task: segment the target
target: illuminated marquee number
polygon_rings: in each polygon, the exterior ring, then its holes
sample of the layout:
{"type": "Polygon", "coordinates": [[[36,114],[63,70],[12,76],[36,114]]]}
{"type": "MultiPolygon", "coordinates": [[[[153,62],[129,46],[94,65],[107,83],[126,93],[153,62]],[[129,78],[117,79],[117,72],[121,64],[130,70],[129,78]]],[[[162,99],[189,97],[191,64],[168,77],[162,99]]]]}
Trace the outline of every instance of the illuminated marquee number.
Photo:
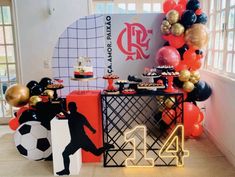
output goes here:
{"type": "Polygon", "coordinates": [[[141,125],[142,126],[137,126],[133,129],[129,131],[124,133],[124,138],[125,142],[131,142],[133,146],[133,157],[131,158],[127,158],[125,161],[125,166],[128,167],[153,167],[154,165],[154,159],[152,158],[147,158],[146,142],[146,138],[147,130],[145,126],[141,125]],[[138,151],[137,149],[138,147],[138,151]],[[144,159],[143,157],[144,155],[144,159]]]}
{"type": "Polygon", "coordinates": [[[189,157],[189,151],[185,150],[184,149],[184,126],[182,125],[178,125],[171,134],[166,141],[162,147],[159,152],[159,156],[162,158],[176,158],[176,165],[179,166],[183,166],[184,164],[184,159],[185,157],[189,157]]]}

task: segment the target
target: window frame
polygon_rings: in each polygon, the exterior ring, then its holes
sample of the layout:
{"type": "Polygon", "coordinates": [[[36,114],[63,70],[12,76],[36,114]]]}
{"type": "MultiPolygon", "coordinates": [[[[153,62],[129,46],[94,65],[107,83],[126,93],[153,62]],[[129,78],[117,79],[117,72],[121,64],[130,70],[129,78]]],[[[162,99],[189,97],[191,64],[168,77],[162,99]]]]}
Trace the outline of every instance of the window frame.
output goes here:
{"type": "MultiPolygon", "coordinates": [[[[208,46],[208,50],[207,55],[205,61],[205,69],[217,74],[223,75],[223,76],[235,79],[235,69],[233,72],[233,68],[235,68],[235,18],[234,16],[234,21],[233,28],[229,29],[228,27],[229,23],[229,14],[231,9],[234,9],[234,13],[235,11],[235,4],[232,6],[230,6],[231,1],[226,1],[226,5],[224,9],[222,6],[223,0],[214,0],[212,1],[208,1],[208,6],[207,10],[208,18],[208,29],[210,29],[210,23],[212,23],[212,28],[213,30],[209,32],[210,34],[210,42],[212,42],[212,46],[208,46]],[[216,33],[222,33],[224,39],[223,43],[222,48],[218,47],[220,49],[216,49],[216,33]],[[222,69],[218,69],[220,68],[214,66],[214,63],[217,59],[219,63],[219,57],[215,59],[216,55],[216,52],[221,52],[222,54],[222,69]],[[230,52],[228,49],[229,36],[229,32],[233,32],[233,44],[232,49],[230,52]],[[227,72],[228,62],[227,64],[228,56],[230,53],[232,56],[232,61],[231,72],[227,72]],[[220,14],[220,21],[218,25],[222,25],[222,29],[217,30],[216,27],[217,15],[220,14]],[[225,23],[221,24],[221,18],[222,20],[221,14],[224,10],[225,19],[225,23]],[[218,1],[220,4],[220,9],[217,9],[217,6],[216,8],[218,1]],[[211,60],[213,64],[208,64],[209,60],[211,60]],[[211,13],[212,4],[213,2],[213,10],[211,13]],[[211,51],[211,59],[209,55],[211,51]]],[[[217,45],[221,45],[220,42],[220,38],[219,40],[219,44],[217,45]]]]}
{"type": "MultiPolygon", "coordinates": [[[[122,13],[135,13],[133,14],[140,13],[158,13],[158,12],[153,11],[153,4],[158,3],[159,3],[161,7],[161,3],[162,5],[162,0],[90,0],[91,2],[91,11],[92,13],[96,13],[95,8],[96,10],[96,5],[99,3],[105,3],[103,4],[113,3],[114,7],[114,11],[113,14],[122,13]],[[143,4],[145,3],[150,3],[151,5],[151,11],[149,12],[144,12],[143,8],[143,4]],[[136,5],[136,10],[133,12],[128,11],[128,4],[130,4],[131,3],[135,3],[136,5]],[[118,4],[122,4],[124,3],[126,7],[125,10],[126,11],[120,12],[117,11],[118,5],[118,4]]],[[[162,9],[163,8],[159,9],[161,10],[159,13],[162,12],[162,9]]],[[[104,12],[103,14],[105,14],[104,12]]]]}
{"type": "MultiPolygon", "coordinates": [[[[8,25],[12,27],[12,34],[13,42],[12,46],[14,47],[14,55],[15,61],[10,63],[11,65],[11,63],[15,65],[16,77],[16,81],[13,83],[21,83],[22,81],[20,65],[20,57],[18,37],[17,27],[16,8],[16,1],[18,0],[1,0],[0,2],[0,6],[8,6],[10,7],[11,19],[11,23],[12,24],[8,25]]],[[[18,109],[10,106],[10,113],[8,117],[8,115],[4,115],[4,112],[3,113],[2,112],[3,116],[0,117],[0,124],[7,124],[10,118],[12,118],[15,110],[17,110],[18,109]]],[[[8,104],[3,102],[5,102],[5,98],[1,96],[0,97],[0,101],[2,104],[0,104],[0,111],[4,111],[3,105],[4,104],[8,104]]],[[[9,75],[8,78],[7,85],[8,87],[11,83],[10,79],[9,81],[9,75]]],[[[2,88],[2,83],[0,83],[1,87],[0,89],[1,93],[3,93],[2,88]]],[[[2,44],[2,46],[7,46],[6,42],[5,44],[2,44]]],[[[7,66],[9,63],[7,60],[6,62],[7,66]]],[[[9,70],[7,68],[8,72],[9,74],[9,70]]],[[[4,24],[1,25],[4,26],[4,24]]],[[[5,42],[5,39],[4,40],[5,42]]],[[[7,56],[7,53],[6,54],[7,56]]]]}

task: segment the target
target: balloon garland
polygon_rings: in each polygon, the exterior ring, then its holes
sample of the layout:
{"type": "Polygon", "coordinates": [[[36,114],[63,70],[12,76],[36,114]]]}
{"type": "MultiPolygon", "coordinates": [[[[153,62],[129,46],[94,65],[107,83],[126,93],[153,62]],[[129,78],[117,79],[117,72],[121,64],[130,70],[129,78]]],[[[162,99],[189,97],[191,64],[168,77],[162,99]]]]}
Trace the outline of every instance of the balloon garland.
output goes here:
{"type": "MultiPolygon", "coordinates": [[[[200,75],[199,70],[202,66],[205,50],[208,43],[208,30],[205,25],[207,22],[207,15],[202,11],[199,0],[178,0],[178,4],[175,0],[165,0],[163,3],[163,10],[166,15],[162,22],[161,26],[162,38],[167,41],[162,48],[157,51],[155,60],[157,65],[169,65],[174,66],[175,70],[180,73],[179,78],[174,79],[174,85],[184,92],[184,97],[185,101],[184,106],[184,120],[186,136],[198,137],[202,134],[203,130],[201,123],[204,117],[201,111],[196,105],[196,101],[204,101],[209,98],[212,93],[211,87],[204,81],[200,81],[200,75]]],[[[169,115],[166,115],[163,109],[162,118],[166,123],[169,122],[169,115]]],[[[175,114],[172,109],[171,114],[175,114]]],[[[171,109],[169,106],[167,109],[171,109]]]]}
{"type": "Polygon", "coordinates": [[[8,104],[14,107],[18,107],[19,109],[15,114],[15,116],[9,120],[9,126],[12,130],[16,130],[20,125],[29,121],[39,121],[42,125],[48,129],[50,129],[50,120],[54,118],[56,114],[60,113],[62,108],[61,105],[62,103],[65,108],[65,98],[54,98],[54,90],[47,90],[47,86],[53,83],[52,79],[47,77],[43,77],[39,82],[33,80],[27,83],[26,86],[18,84],[14,84],[9,87],[6,91],[5,98],[8,104]],[[52,100],[56,100],[55,105],[52,100]]]}

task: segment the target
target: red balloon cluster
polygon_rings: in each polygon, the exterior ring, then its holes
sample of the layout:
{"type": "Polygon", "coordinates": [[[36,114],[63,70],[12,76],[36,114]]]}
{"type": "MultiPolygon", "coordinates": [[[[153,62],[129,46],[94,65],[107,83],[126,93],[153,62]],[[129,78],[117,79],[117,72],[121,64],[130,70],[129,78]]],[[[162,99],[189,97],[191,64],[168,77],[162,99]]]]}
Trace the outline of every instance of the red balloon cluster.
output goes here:
{"type": "Polygon", "coordinates": [[[183,106],[184,106],[184,120],[185,136],[188,137],[192,136],[195,137],[199,137],[203,132],[203,128],[201,124],[201,123],[203,120],[204,119],[203,114],[198,107],[193,104],[194,103],[185,102],[183,106]]]}
{"type": "MultiPolygon", "coordinates": [[[[204,54],[204,50],[208,43],[208,33],[206,25],[207,17],[200,7],[200,0],[178,0],[178,2],[175,0],[165,0],[163,3],[163,10],[166,16],[163,20],[161,26],[162,38],[168,42],[161,48],[157,51],[155,59],[156,64],[159,66],[163,65],[174,66],[175,71],[178,71],[180,74],[178,81],[175,81],[175,85],[184,92],[184,100],[197,101],[195,100],[190,100],[189,93],[190,93],[197,89],[197,83],[201,79],[195,76],[200,76],[198,70],[202,67],[203,63],[204,54]]],[[[190,102],[184,102],[184,117],[185,135],[189,137],[198,137],[202,134],[203,130],[201,123],[204,117],[200,110],[197,106],[190,102]]],[[[162,114],[162,118],[165,123],[169,125],[171,121],[178,112],[171,108],[170,110],[165,110],[162,114]]]]}

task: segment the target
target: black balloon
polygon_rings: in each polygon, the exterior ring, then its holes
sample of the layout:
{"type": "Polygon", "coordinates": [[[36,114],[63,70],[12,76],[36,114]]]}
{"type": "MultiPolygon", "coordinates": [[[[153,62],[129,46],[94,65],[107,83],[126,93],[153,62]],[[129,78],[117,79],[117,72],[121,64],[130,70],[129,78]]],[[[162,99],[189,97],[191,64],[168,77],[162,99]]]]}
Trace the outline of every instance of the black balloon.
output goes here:
{"type": "Polygon", "coordinates": [[[29,82],[28,82],[26,86],[31,90],[33,87],[38,85],[38,82],[33,80],[29,82]]]}
{"type": "Polygon", "coordinates": [[[197,15],[197,18],[196,23],[206,24],[208,20],[207,15],[204,13],[200,14],[202,15],[197,15]]]}
{"type": "Polygon", "coordinates": [[[37,103],[36,107],[37,111],[38,117],[43,126],[50,130],[50,122],[55,116],[61,112],[62,112],[62,106],[65,111],[66,109],[66,100],[62,98],[59,98],[56,103],[46,102],[41,102],[37,103]]]}
{"type": "Polygon", "coordinates": [[[167,42],[162,46],[170,46],[169,42],[167,42]]]}
{"type": "Polygon", "coordinates": [[[187,101],[193,102],[194,101],[204,101],[208,99],[211,95],[212,94],[212,90],[210,86],[204,81],[199,81],[199,82],[195,84],[195,87],[193,91],[188,94],[187,101]]]}
{"type": "Polygon", "coordinates": [[[195,11],[200,8],[200,4],[199,0],[189,0],[186,6],[187,11],[188,10],[192,10],[195,11]]]}
{"type": "Polygon", "coordinates": [[[175,84],[173,85],[179,88],[182,88],[184,83],[185,82],[180,81],[178,77],[175,77],[173,83],[175,84]]]}
{"type": "Polygon", "coordinates": [[[49,85],[52,84],[52,79],[48,78],[49,77],[44,77],[44,79],[43,77],[39,83],[39,85],[40,85],[44,88],[45,88],[49,85]]]}
{"type": "Polygon", "coordinates": [[[190,27],[196,22],[197,18],[196,13],[195,15],[194,11],[190,10],[187,10],[182,14],[181,19],[181,23],[186,29],[190,27]]]}
{"type": "Polygon", "coordinates": [[[34,86],[34,87],[30,89],[30,94],[31,96],[36,95],[41,95],[42,94],[44,90],[42,86],[38,85],[34,86]]]}
{"type": "Polygon", "coordinates": [[[189,48],[186,44],[184,45],[180,48],[177,49],[180,54],[181,58],[182,59],[183,59],[183,55],[189,48]]]}
{"type": "Polygon", "coordinates": [[[19,123],[22,124],[29,121],[39,121],[37,115],[37,113],[33,110],[27,110],[25,111],[21,114],[21,115],[19,119],[19,123]]]}

